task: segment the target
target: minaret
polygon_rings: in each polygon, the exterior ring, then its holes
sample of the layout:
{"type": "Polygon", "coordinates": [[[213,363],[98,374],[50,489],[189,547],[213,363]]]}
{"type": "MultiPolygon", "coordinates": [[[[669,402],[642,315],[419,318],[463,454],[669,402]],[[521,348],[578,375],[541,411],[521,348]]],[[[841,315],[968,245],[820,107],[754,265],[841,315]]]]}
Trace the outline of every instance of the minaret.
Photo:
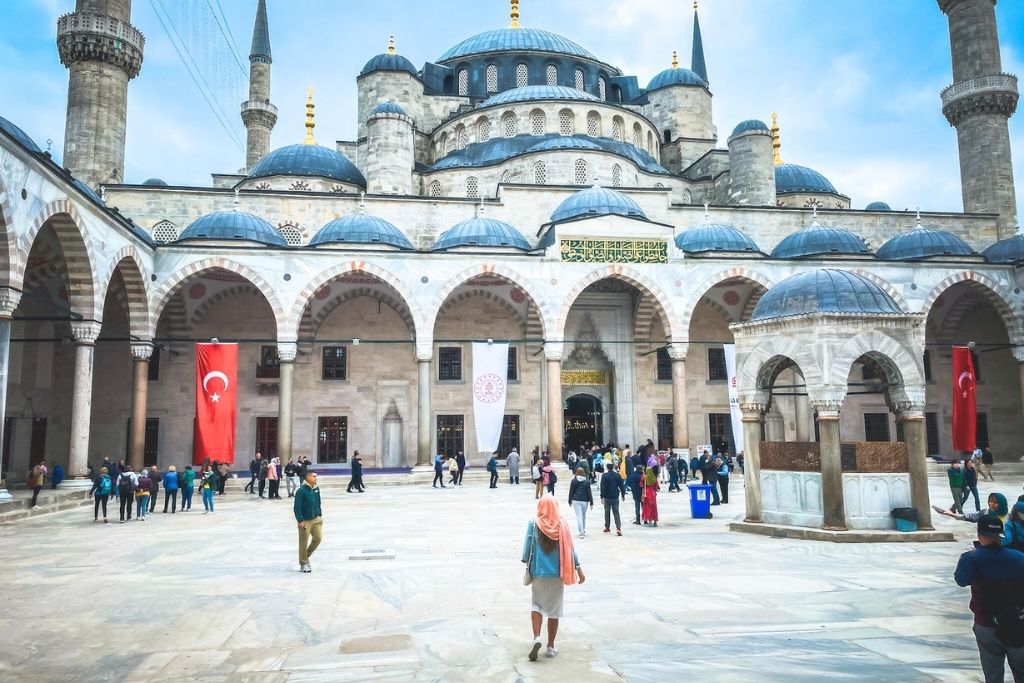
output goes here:
{"type": "Polygon", "coordinates": [[[106,183],[119,183],[124,181],[124,156],[128,82],[140,72],[145,41],[141,32],[131,25],[131,0],[76,0],[75,12],[59,17],[57,31],[57,44],[61,63],[69,70],[69,82],[63,163],[76,177],[93,187],[106,183]]]}
{"type": "Polygon", "coordinates": [[[943,112],[950,124],[957,128],[964,212],[982,212],[999,214],[997,228],[999,240],[1013,235],[1016,215],[1016,204],[1008,126],[1008,118],[1015,112],[1019,96],[1016,77],[1002,72],[995,12],[996,0],[938,0],[939,9],[948,17],[953,69],[953,84],[941,92],[943,112]]]}
{"type": "Polygon", "coordinates": [[[266,4],[266,0],[259,0],[255,22],[250,57],[250,69],[249,100],[241,104],[241,116],[247,131],[246,170],[250,169],[270,151],[270,137],[277,120],[277,109],[270,101],[270,72],[272,60],[266,4]]]}
{"type": "Polygon", "coordinates": [[[702,40],[698,15],[698,0],[694,0],[693,6],[694,12],[691,66],[691,70],[700,76],[705,82],[709,82],[706,65],[702,40]]]}

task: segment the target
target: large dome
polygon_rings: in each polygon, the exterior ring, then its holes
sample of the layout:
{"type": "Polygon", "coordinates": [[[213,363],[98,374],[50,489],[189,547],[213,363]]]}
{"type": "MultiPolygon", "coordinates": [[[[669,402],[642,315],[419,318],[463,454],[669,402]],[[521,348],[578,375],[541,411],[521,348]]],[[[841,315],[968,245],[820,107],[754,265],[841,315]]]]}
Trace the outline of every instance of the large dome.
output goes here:
{"type": "Polygon", "coordinates": [[[177,241],[198,240],[227,241],[245,241],[261,243],[270,246],[286,247],[287,243],[279,231],[263,219],[252,214],[235,210],[221,210],[204,215],[188,226],[180,235],[177,241]]]}
{"type": "Polygon", "coordinates": [[[771,258],[788,259],[834,254],[855,255],[869,255],[871,252],[864,240],[851,232],[840,228],[820,225],[815,222],[810,226],[787,236],[772,251],[771,258]]]}
{"type": "Polygon", "coordinates": [[[652,78],[647,87],[648,92],[675,85],[681,85],[707,87],[707,83],[695,72],[689,69],[678,67],[663,70],[652,78]]]}
{"type": "Polygon", "coordinates": [[[636,202],[624,194],[615,190],[595,185],[575,193],[562,202],[551,215],[551,222],[561,222],[582,217],[593,217],[607,215],[618,215],[646,220],[646,216],[636,202]]]}
{"type": "Polygon", "coordinates": [[[442,63],[473,55],[496,52],[519,51],[531,51],[557,53],[598,61],[594,55],[577,44],[561,36],[544,30],[521,28],[504,28],[484,32],[463,40],[443,54],[437,62],[442,63]]]}
{"type": "Polygon", "coordinates": [[[385,53],[374,56],[366,63],[360,73],[361,76],[371,72],[380,70],[389,71],[402,71],[410,73],[414,76],[418,76],[418,71],[411,61],[399,54],[394,54],[385,53]]]}
{"type": "Polygon", "coordinates": [[[459,247],[509,247],[525,251],[530,250],[530,245],[524,236],[513,226],[502,221],[488,218],[474,218],[459,223],[442,233],[433,247],[434,251],[439,251],[459,247]]]}
{"type": "Polygon", "coordinates": [[[837,190],[825,176],[818,172],[807,167],[794,164],[783,164],[775,166],[776,190],[778,194],[807,192],[812,193],[823,193],[838,194],[837,190]]]}
{"type": "Polygon", "coordinates": [[[841,313],[861,315],[898,314],[903,313],[893,299],[878,285],[860,275],[848,271],[829,269],[819,269],[798,274],[785,279],[771,288],[760,299],[754,309],[750,321],[762,321],[793,316],[820,313],[841,313]]]}
{"type": "Polygon", "coordinates": [[[953,234],[940,230],[925,228],[919,224],[916,228],[892,238],[878,249],[877,253],[878,259],[889,260],[913,260],[939,256],[970,256],[975,255],[975,251],[959,237],[953,234]]]}
{"type": "Polygon", "coordinates": [[[362,214],[350,214],[329,222],[320,229],[310,242],[308,246],[316,246],[328,244],[383,244],[410,251],[414,247],[406,236],[394,225],[382,219],[362,214]]]}
{"type": "Polygon", "coordinates": [[[306,144],[295,144],[272,151],[264,157],[253,167],[248,175],[249,179],[274,176],[303,176],[320,177],[353,184],[365,188],[366,180],[360,171],[349,159],[339,152],[318,145],[306,144]]]}
{"type": "Polygon", "coordinates": [[[597,102],[601,101],[596,97],[577,89],[563,86],[541,85],[535,85],[516,88],[494,95],[483,102],[481,106],[486,107],[527,101],[550,100],[564,100],[597,102]]]}
{"type": "Polygon", "coordinates": [[[731,225],[715,224],[706,223],[678,234],[675,239],[677,247],[684,252],[692,254],[717,251],[730,252],[746,252],[761,253],[754,241],[747,235],[731,225]]]}

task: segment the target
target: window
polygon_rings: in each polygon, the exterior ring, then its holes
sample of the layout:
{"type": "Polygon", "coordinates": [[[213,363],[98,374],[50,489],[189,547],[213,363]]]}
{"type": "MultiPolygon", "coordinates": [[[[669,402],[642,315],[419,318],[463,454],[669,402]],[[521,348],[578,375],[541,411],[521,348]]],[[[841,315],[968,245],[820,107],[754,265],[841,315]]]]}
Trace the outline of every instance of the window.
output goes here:
{"type": "Polygon", "coordinates": [[[271,379],[279,377],[279,364],[276,346],[265,345],[261,347],[260,356],[260,362],[257,367],[256,376],[259,379],[271,379]]]}
{"type": "Polygon", "coordinates": [[[890,441],[889,413],[865,413],[864,416],[865,441],[872,441],[885,442],[890,441]]]}
{"type": "Polygon", "coordinates": [[[927,412],[925,415],[928,455],[939,455],[941,451],[940,444],[940,439],[938,421],[938,414],[934,412],[927,412]]]}
{"type": "Polygon", "coordinates": [[[633,131],[632,140],[632,144],[639,149],[641,147],[642,139],[642,132],[641,128],[639,124],[634,124],[633,131]]]}
{"type": "Polygon", "coordinates": [[[975,378],[975,382],[978,383],[982,382],[982,374],[980,364],[980,356],[976,351],[972,350],[970,352],[971,355],[975,378]]]}
{"type": "Polygon", "coordinates": [[[468,95],[468,70],[462,68],[458,73],[458,93],[460,96],[464,96],[468,95]]]}
{"type": "Polygon", "coordinates": [[[544,135],[546,128],[545,114],[539,110],[535,110],[530,114],[531,130],[531,134],[537,136],[544,135]]]}
{"type": "Polygon", "coordinates": [[[525,87],[528,83],[528,72],[526,64],[521,63],[516,66],[516,87],[525,87]]]}
{"type": "Polygon", "coordinates": [[[976,448],[984,448],[990,446],[988,426],[987,414],[978,412],[976,418],[976,448]]]}
{"type": "Polygon", "coordinates": [[[618,164],[614,164],[612,168],[612,183],[613,187],[621,187],[621,166],[618,164]]]}
{"type": "Polygon", "coordinates": [[[175,224],[169,221],[160,221],[153,227],[152,234],[153,240],[158,243],[166,243],[178,240],[178,230],[175,224]]]}
{"type": "Polygon", "coordinates": [[[735,452],[731,421],[731,416],[727,413],[713,413],[709,415],[709,431],[710,443],[716,451],[724,447],[728,451],[733,453],[735,452]]]}
{"type": "Polygon", "coordinates": [[[479,198],[479,185],[477,177],[471,176],[466,179],[466,196],[469,198],[479,198]]]}
{"type": "Polygon", "coordinates": [[[317,434],[318,434],[317,459],[318,463],[348,463],[347,446],[347,417],[341,416],[333,417],[318,417],[317,434]]]}
{"type": "Polygon", "coordinates": [[[581,159],[577,159],[574,164],[574,184],[579,185],[587,185],[589,177],[587,161],[581,159]]]}
{"type": "Polygon", "coordinates": [[[559,114],[559,131],[561,135],[565,136],[574,135],[574,119],[573,114],[570,110],[564,109],[559,114]]]}
{"type": "Polygon", "coordinates": [[[277,448],[278,424],[278,419],[276,416],[256,417],[256,430],[254,451],[262,453],[267,458],[275,457],[277,448]]]}
{"type": "Polygon", "coordinates": [[[500,179],[500,183],[505,184],[511,183],[513,179],[513,175],[511,170],[505,170],[502,174],[500,179]]]}
{"type": "Polygon", "coordinates": [[[672,448],[673,434],[673,416],[670,412],[669,414],[656,414],[657,447],[661,450],[668,450],[672,448]]]}
{"type": "Polygon", "coordinates": [[[708,379],[711,381],[728,381],[728,376],[725,359],[725,352],[723,348],[707,348],[708,370],[708,379]]]}
{"type": "Polygon", "coordinates": [[[436,436],[437,446],[437,453],[449,457],[454,457],[460,452],[464,452],[464,415],[438,415],[436,436]]]}
{"type": "Polygon", "coordinates": [[[862,367],[862,379],[866,382],[880,382],[885,379],[879,372],[877,366],[872,363],[864,363],[862,367]]]}
{"type": "Polygon", "coordinates": [[[932,381],[932,375],[931,356],[929,350],[925,350],[923,355],[924,375],[926,381],[932,381]]]}
{"type": "Polygon", "coordinates": [[[441,347],[439,350],[438,365],[438,381],[460,381],[462,378],[462,351],[461,347],[441,347]]]}
{"type": "Polygon", "coordinates": [[[576,68],[574,74],[574,84],[576,89],[581,91],[585,91],[585,84],[584,73],[582,69],[576,68]]]}
{"type": "Polygon", "coordinates": [[[160,346],[154,346],[148,365],[148,381],[154,382],[159,381],[160,371],[160,346]]]}
{"type": "Polygon", "coordinates": [[[463,150],[466,146],[468,142],[468,135],[465,127],[460,125],[456,130],[455,137],[456,142],[455,145],[457,150],[463,150]]]}
{"type": "Polygon", "coordinates": [[[534,164],[533,170],[534,172],[534,183],[539,185],[546,184],[547,179],[546,168],[546,163],[539,161],[534,164]]]}
{"type": "Polygon", "coordinates": [[[665,129],[664,132],[664,142],[666,143],[670,143],[671,141],[671,130],[669,129],[665,129]]]}
{"type": "Polygon", "coordinates": [[[449,137],[444,137],[445,143],[444,148],[444,152],[446,155],[452,152],[454,148],[456,138],[454,134],[453,136],[449,137]]]}
{"type": "Polygon", "coordinates": [[[613,120],[612,129],[612,139],[621,142],[623,137],[622,129],[622,125],[620,120],[616,118],[613,120]]]}
{"type": "Polygon", "coordinates": [[[441,186],[440,182],[435,180],[430,184],[429,191],[429,197],[441,197],[441,186]]]}
{"type": "Polygon", "coordinates": [[[445,154],[448,147],[448,138],[447,133],[443,133],[438,140],[436,148],[436,154],[437,158],[441,158],[445,154]]]}
{"type": "Polygon", "coordinates": [[[517,415],[505,415],[503,419],[501,435],[500,436],[498,450],[499,455],[505,457],[514,448],[517,452],[521,452],[520,437],[520,417],[517,415]]]}
{"type": "Polygon", "coordinates": [[[516,349],[511,346],[508,348],[507,371],[507,381],[516,381],[519,379],[518,372],[518,366],[516,349]]]}
{"type": "Polygon", "coordinates": [[[303,240],[302,232],[295,226],[290,224],[286,224],[279,226],[279,232],[289,246],[298,246],[302,244],[303,240]]]}
{"type": "Polygon", "coordinates": [[[682,197],[683,203],[688,205],[693,203],[691,191],[688,189],[683,191],[682,197]]]}
{"type": "Polygon", "coordinates": [[[516,116],[510,112],[505,114],[502,118],[503,134],[505,138],[516,137],[517,131],[516,116]]]}
{"type": "MultiPolygon", "coordinates": [[[[159,418],[146,418],[145,425],[143,455],[143,463],[145,467],[150,467],[157,464],[158,456],[159,418]]],[[[131,421],[130,417],[127,421],[126,449],[125,454],[126,458],[130,458],[131,440],[131,421]]],[[[12,425],[13,418],[5,418],[5,424],[9,430],[12,425]]],[[[5,441],[9,441],[9,437],[5,436],[5,441]]],[[[4,446],[9,449],[9,443],[4,446]]],[[[5,431],[5,435],[9,432],[5,431]]]]}
{"type": "Polygon", "coordinates": [[[343,346],[325,346],[322,350],[322,380],[347,380],[347,347],[343,346]]]}
{"type": "Polygon", "coordinates": [[[477,138],[478,142],[487,142],[490,138],[490,124],[489,119],[484,118],[479,121],[477,131],[477,138]]]}
{"type": "Polygon", "coordinates": [[[662,348],[657,349],[656,358],[656,379],[659,381],[670,381],[672,378],[672,361],[668,352],[667,348],[662,348]]]}
{"type": "Polygon", "coordinates": [[[557,85],[557,76],[558,78],[557,68],[553,65],[548,65],[546,68],[546,79],[547,85],[552,86],[557,85]]]}
{"type": "Polygon", "coordinates": [[[589,112],[587,118],[587,134],[592,137],[599,137],[601,133],[600,116],[595,112],[589,112]]]}
{"type": "Polygon", "coordinates": [[[602,76],[598,81],[598,95],[600,100],[604,101],[607,99],[606,86],[606,81],[602,76]]]}
{"type": "Polygon", "coordinates": [[[486,88],[488,93],[493,93],[497,92],[498,86],[498,77],[497,66],[492,64],[487,66],[486,73],[486,88]]]}
{"type": "Polygon", "coordinates": [[[654,154],[655,152],[655,147],[653,135],[649,130],[647,136],[647,149],[649,153],[654,154]]]}

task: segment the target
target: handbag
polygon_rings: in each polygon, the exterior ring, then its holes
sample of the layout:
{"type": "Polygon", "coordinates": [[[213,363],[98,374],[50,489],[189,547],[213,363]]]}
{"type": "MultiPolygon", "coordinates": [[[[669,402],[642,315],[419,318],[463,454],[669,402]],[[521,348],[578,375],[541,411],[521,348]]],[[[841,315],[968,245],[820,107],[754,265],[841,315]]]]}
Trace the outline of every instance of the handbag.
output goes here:
{"type": "Polygon", "coordinates": [[[1014,606],[1004,610],[993,617],[996,639],[1004,646],[1013,648],[1024,646],[1024,607],[1014,606]]]}
{"type": "Polygon", "coordinates": [[[532,538],[525,571],[523,578],[523,585],[532,585],[533,577],[531,569],[532,565],[532,560],[536,543],[536,530],[532,538]]]}

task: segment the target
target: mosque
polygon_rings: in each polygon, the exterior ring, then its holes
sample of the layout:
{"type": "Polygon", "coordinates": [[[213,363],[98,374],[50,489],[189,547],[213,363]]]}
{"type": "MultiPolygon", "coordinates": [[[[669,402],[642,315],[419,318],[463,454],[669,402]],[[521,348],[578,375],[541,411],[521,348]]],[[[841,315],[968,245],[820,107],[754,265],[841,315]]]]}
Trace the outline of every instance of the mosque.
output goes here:
{"type": "Polygon", "coordinates": [[[236,461],[247,461],[255,451],[345,467],[356,448],[368,467],[406,468],[429,463],[434,453],[472,452],[471,341],[508,340],[508,398],[499,454],[539,447],[557,454],[588,441],[644,442],[677,448],[733,443],[724,348],[733,343],[749,463],[759,442],[820,442],[823,462],[847,442],[905,442],[922,469],[925,455],[951,456],[951,345],[972,342],[977,370],[978,441],[1004,460],[1022,456],[1024,398],[1024,236],[1015,233],[1016,209],[1007,122],[1018,100],[1017,77],[1002,73],[993,0],[937,0],[949,21],[954,83],[941,93],[942,112],[958,132],[965,213],[897,212],[875,197],[853,199],[857,188],[837,188],[820,171],[784,160],[778,119],[715,123],[712,93],[715,85],[695,5],[689,69],[673,53],[671,67],[652,75],[628,75],[566,37],[521,25],[519,1],[512,0],[509,25],[467,38],[418,67],[391,44],[358,71],[358,139],[327,144],[317,138],[314,98],[310,93],[304,141],[271,150],[277,110],[272,97],[271,23],[265,0],[258,0],[250,58],[250,92],[240,111],[248,136],[242,171],[215,174],[204,188],[122,177],[128,82],[141,73],[145,38],[131,23],[131,0],[77,0],[76,10],[57,21],[58,55],[70,74],[63,167],[7,119],[0,119],[0,273],[0,363],[5,369],[4,469],[17,474],[38,458],[65,463],[73,476],[106,455],[163,467],[192,459],[195,342],[216,339],[240,343],[236,461]]]}

